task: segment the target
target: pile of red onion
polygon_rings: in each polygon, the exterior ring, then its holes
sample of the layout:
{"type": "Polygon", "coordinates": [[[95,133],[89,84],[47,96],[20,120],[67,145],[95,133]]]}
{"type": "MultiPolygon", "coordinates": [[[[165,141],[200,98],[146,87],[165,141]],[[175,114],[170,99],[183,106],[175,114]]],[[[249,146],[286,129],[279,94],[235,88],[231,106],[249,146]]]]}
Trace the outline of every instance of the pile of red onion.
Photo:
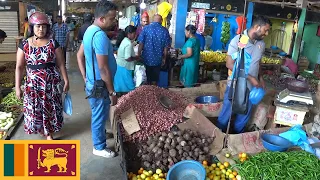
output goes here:
{"type": "Polygon", "coordinates": [[[121,132],[124,138],[124,141],[132,141],[130,142],[145,140],[149,137],[159,132],[167,131],[171,129],[175,125],[182,122],[183,113],[185,109],[188,105],[184,96],[168,90],[154,86],[141,86],[133,91],[119,98],[116,107],[115,116],[119,121],[121,123],[120,114],[121,114],[127,111],[132,107],[138,121],[141,130],[129,136],[125,132],[121,124],[121,127],[121,132]],[[162,95],[166,96],[171,99],[175,106],[175,108],[171,109],[167,109],[160,104],[159,99],[162,95]]]}

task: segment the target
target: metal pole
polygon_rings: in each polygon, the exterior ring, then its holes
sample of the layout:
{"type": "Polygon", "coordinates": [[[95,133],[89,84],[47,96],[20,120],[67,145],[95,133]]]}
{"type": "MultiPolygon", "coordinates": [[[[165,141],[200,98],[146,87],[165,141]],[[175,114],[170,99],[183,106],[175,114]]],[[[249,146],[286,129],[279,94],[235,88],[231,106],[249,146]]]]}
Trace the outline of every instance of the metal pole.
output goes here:
{"type": "MultiPolygon", "coordinates": [[[[235,91],[232,92],[231,108],[231,113],[229,118],[227,127],[226,134],[223,145],[223,148],[226,148],[227,144],[227,141],[229,134],[231,122],[232,114],[233,109],[232,109],[234,102],[235,91]]],[[[246,16],[246,10],[247,4],[247,0],[245,0],[244,13],[244,19],[246,16]]],[[[241,30],[243,31],[244,23],[246,21],[243,21],[241,26],[241,30]]],[[[231,85],[234,86],[231,88],[235,89],[235,87],[236,81],[233,81],[235,82],[231,85]]],[[[240,34],[241,35],[243,32],[240,33],[240,34]]],[[[233,78],[235,78],[234,76],[233,78]]]]}

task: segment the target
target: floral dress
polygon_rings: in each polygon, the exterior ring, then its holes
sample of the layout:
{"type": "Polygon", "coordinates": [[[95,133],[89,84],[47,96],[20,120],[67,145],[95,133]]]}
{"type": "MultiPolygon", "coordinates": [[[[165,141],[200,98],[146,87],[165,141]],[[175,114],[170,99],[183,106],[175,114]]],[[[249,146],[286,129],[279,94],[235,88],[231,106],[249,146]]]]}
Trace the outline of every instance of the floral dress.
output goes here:
{"type": "Polygon", "coordinates": [[[63,123],[63,116],[62,95],[58,88],[61,87],[61,82],[60,73],[57,67],[53,66],[45,68],[33,69],[35,68],[28,68],[31,66],[49,63],[55,63],[56,59],[55,49],[59,47],[58,43],[52,39],[45,45],[40,47],[34,47],[29,44],[28,40],[24,40],[20,46],[20,47],[24,52],[27,68],[26,69],[27,75],[25,83],[24,98],[23,102],[24,106],[24,129],[27,134],[37,134],[48,135],[51,133],[60,131],[63,123]]]}

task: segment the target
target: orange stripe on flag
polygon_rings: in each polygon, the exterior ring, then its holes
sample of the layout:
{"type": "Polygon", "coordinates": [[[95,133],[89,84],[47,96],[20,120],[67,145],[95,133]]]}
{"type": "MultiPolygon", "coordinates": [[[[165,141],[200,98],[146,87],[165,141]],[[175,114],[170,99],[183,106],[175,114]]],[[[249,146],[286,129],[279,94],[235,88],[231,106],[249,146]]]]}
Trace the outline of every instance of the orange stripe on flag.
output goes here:
{"type": "Polygon", "coordinates": [[[14,147],[14,176],[24,176],[25,166],[25,161],[24,148],[24,144],[15,144],[14,147]]]}

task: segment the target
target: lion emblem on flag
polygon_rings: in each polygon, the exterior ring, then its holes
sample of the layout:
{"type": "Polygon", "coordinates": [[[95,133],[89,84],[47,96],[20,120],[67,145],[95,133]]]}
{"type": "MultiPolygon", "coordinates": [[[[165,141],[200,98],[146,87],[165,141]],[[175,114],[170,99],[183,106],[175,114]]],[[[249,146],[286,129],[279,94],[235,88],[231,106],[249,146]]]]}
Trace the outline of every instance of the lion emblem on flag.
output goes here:
{"type": "Polygon", "coordinates": [[[40,167],[45,167],[47,168],[46,173],[50,173],[51,171],[51,167],[56,166],[58,166],[59,170],[56,172],[65,173],[67,172],[67,166],[68,158],[67,160],[68,153],[69,152],[61,148],[52,149],[42,150],[42,154],[41,151],[41,147],[39,147],[38,152],[38,157],[37,162],[38,160],[38,169],[40,169],[40,167]],[[41,161],[41,154],[44,158],[45,157],[43,161],[41,161]],[[55,156],[59,156],[58,158],[55,156]],[[63,157],[59,157],[61,156],[63,156],[63,157]]]}

